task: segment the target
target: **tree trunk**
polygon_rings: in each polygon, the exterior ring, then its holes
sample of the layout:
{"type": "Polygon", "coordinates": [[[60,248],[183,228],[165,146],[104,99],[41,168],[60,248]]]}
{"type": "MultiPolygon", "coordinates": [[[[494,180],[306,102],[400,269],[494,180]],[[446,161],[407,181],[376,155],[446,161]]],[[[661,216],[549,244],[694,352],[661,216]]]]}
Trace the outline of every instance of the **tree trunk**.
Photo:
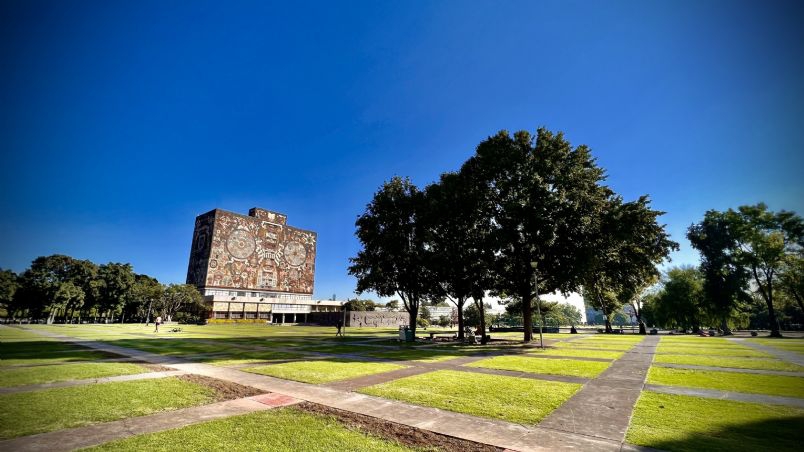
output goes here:
{"type": "Polygon", "coordinates": [[[521,295],[522,301],[522,308],[524,332],[523,341],[526,343],[531,342],[533,338],[533,321],[532,317],[531,292],[529,284],[528,283],[527,288],[521,295]]]}
{"type": "Polygon", "coordinates": [[[410,324],[409,326],[415,340],[416,329],[417,325],[416,323],[418,316],[418,307],[416,306],[412,306],[409,310],[409,319],[410,324]]]}
{"type": "Polygon", "coordinates": [[[604,313],[605,327],[605,332],[608,333],[613,333],[613,332],[609,315],[604,313]]]}
{"type": "Polygon", "coordinates": [[[725,315],[724,316],[721,321],[721,325],[722,335],[727,336],[733,335],[732,334],[732,332],[728,325],[727,317],[729,316],[725,315]]]}
{"type": "Polygon", "coordinates": [[[459,299],[458,303],[456,303],[458,320],[458,339],[462,343],[465,337],[464,332],[464,317],[463,308],[465,301],[464,299],[459,299]]]}
{"type": "Polygon", "coordinates": [[[770,325],[771,332],[770,337],[782,337],[776,317],[775,312],[772,301],[772,297],[768,300],[766,302],[768,308],[769,318],[768,318],[770,325]]]}
{"type": "Polygon", "coordinates": [[[480,300],[475,300],[476,307],[479,311],[480,315],[481,342],[484,346],[488,341],[486,333],[485,310],[483,303],[483,299],[481,297],[480,300]]]}

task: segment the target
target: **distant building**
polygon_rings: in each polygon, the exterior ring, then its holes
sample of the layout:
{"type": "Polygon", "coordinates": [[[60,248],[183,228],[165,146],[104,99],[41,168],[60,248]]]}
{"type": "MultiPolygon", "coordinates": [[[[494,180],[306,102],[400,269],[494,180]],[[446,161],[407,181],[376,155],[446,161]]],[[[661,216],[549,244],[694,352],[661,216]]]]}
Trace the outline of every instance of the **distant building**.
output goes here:
{"type": "Polygon", "coordinates": [[[344,302],[332,300],[313,300],[315,260],[317,236],[315,232],[287,226],[287,215],[253,207],[247,216],[218,209],[199,215],[196,219],[186,282],[197,286],[209,308],[211,319],[261,319],[274,323],[293,323],[306,322],[308,313],[339,311],[344,302]]]}

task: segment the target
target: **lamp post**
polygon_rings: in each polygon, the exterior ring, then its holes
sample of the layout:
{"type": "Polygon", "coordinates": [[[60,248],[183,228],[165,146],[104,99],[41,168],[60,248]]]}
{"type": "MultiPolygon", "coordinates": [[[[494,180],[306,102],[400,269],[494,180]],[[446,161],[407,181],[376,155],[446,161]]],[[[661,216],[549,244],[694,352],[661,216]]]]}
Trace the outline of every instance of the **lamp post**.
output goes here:
{"type": "Polygon", "coordinates": [[[539,324],[540,346],[544,350],[543,335],[543,330],[541,310],[541,305],[538,288],[538,279],[537,262],[533,261],[530,264],[533,270],[534,284],[535,297],[537,302],[537,306],[539,318],[539,324]]]}

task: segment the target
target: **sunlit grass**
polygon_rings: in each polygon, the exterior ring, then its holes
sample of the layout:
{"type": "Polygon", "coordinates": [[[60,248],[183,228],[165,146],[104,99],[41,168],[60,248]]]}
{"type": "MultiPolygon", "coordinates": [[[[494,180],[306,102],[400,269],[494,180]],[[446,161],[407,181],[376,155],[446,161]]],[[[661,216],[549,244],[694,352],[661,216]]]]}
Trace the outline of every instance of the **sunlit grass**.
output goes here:
{"type": "Polygon", "coordinates": [[[598,375],[611,365],[607,362],[585,361],[568,359],[550,358],[541,358],[517,356],[498,356],[491,358],[467,364],[470,367],[478,367],[543,374],[562,375],[592,378],[598,375]]]}
{"type": "Polygon", "coordinates": [[[346,428],[335,417],[307,413],[294,408],[282,408],[223,419],[159,433],[137,436],[88,449],[90,451],[139,451],[162,452],[189,451],[227,451],[231,450],[254,451],[303,451],[320,452],[343,451],[368,452],[397,452],[413,450],[394,442],[346,428]]]}
{"type": "Polygon", "coordinates": [[[730,372],[707,371],[691,369],[664,368],[655,366],[650,369],[648,376],[648,383],[655,384],[719,390],[804,398],[804,378],[791,376],[767,375],[730,372]]]}
{"type": "Polygon", "coordinates": [[[444,370],[408,377],[361,389],[362,393],[478,416],[500,419],[511,422],[533,424],[538,422],[572,396],[582,385],[574,384],[454,371],[444,370]]]}
{"type": "Polygon", "coordinates": [[[624,353],[620,351],[602,350],[572,349],[574,348],[548,348],[543,350],[537,349],[529,353],[551,356],[575,357],[601,358],[606,359],[618,359],[622,357],[624,353]]]}
{"type": "Polygon", "coordinates": [[[751,358],[735,357],[724,357],[700,355],[658,354],[654,358],[654,362],[659,363],[670,363],[674,364],[706,366],[746,369],[773,370],[792,371],[804,371],[804,367],[791,363],[776,359],[751,358]]]}
{"type": "Polygon", "coordinates": [[[390,363],[368,362],[363,362],[348,360],[319,360],[315,361],[301,361],[254,367],[243,369],[245,371],[279,378],[315,384],[332,382],[401,369],[405,366],[390,363]]]}

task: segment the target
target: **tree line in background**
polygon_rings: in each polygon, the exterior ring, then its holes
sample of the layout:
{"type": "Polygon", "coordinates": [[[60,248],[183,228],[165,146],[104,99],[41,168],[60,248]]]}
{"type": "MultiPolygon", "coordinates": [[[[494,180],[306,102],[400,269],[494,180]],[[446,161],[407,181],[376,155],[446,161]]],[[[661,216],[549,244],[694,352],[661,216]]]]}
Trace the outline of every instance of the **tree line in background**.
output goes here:
{"type": "Polygon", "coordinates": [[[197,321],[204,318],[204,308],[199,291],[193,285],[175,284],[166,285],[149,276],[134,273],[131,264],[113,263],[98,265],[88,260],[81,260],[63,255],[37,257],[28,269],[18,275],[9,270],[0,270],[0,308],[5,309],[5,317],[9,319],[45,320],[48,324],[57,321],[71,323],[84,321],[119,322],[146,322],[158,316],[179,321],[197,321]]]}
{"type": "Polygon", "coordinates": [[[651,323],[663,326],[697,330],[703,327],[715,327],[728,336],[732,327],[749,328],[769,328],[772,336],[781,337],[781,326],[799,329],[804,325],[804,222],[800,216],[788,211],[772,212],[763,203],[728,210],[724,212],[713,210],[706,212],[703,220],[689,227],[687,236],[693,247],[701,253],[700,267],[676,267],[668,271],[658,289],[645,297],[644,310],[651,323]]]}
{"type": "Polygon", "coordinates": [[[351,260],[349,273],[357,278],[357,292],[373,291],[381,296],[399,296],[410,317],[410,325],[414,331],[421,304],[448,299],[456,306],[462,336],[464,306],[470,298],[479,313],[484,343],[486,329],[484,296],[489,293],[509,302],[522,319],[525,342],[532,340],[534,320],[544,323],[545,307],[539,312],[539,293],[582,291],[584,298],[604,313],[607,331],[611,331],[611,316],[624,302],[637,304],[643,289],[653,284],[659,276],[657,266],[677,247],[657,220],[664,213],[651,209],[647,195],[628,202],[603,183],[606,176],[586,146],[572,147],[561,133],[555,134],[543,128],[534,136],[524,130],[511,135],[504,130],[480,143],[475,152],[457,171],[443,174],[438,181],[421,190],[408,179],[395,176],[381,187],[356,222],[356,235],[363,247],[351,260]]]}

